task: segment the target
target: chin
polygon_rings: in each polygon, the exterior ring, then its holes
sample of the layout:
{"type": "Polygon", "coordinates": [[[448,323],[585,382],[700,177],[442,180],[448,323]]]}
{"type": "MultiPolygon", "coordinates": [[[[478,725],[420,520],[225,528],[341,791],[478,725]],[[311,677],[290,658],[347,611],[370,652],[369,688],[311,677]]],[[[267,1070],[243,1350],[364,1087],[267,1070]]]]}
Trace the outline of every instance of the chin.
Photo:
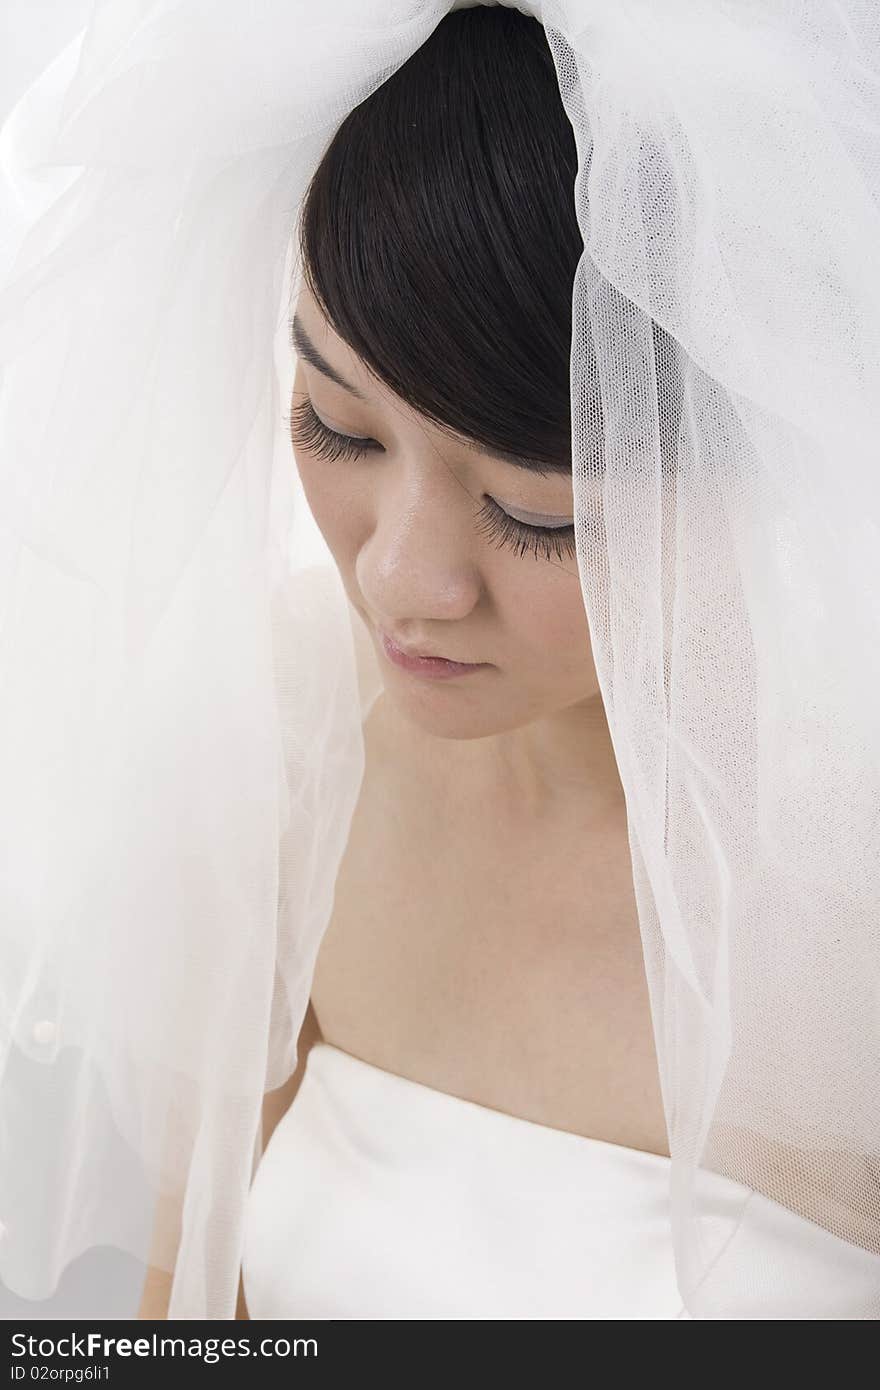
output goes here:
{"type": "MultiPolygon", "coordinates": [[[[400,718],[430,737],[450,741],[467,741],[490,737],[530,722],[531,717],[500,719],[495,691],[465,691],[457,681],[435,682],[403,678],[407,682],[385,679],[386,695],[400,718]]],[[[482,678],[467,676],[466,680],[482,678]]]]}

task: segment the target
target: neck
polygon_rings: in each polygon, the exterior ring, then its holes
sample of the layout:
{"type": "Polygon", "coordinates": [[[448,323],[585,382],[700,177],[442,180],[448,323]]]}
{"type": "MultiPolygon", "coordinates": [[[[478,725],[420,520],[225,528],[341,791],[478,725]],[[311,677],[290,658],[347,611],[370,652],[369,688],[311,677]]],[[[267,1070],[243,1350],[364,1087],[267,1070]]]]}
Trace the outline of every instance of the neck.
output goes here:
{"type": "Polygon", "coordinates": [[[420,780],[448,799],[448,810],[469,806],[481,808],[479,813],[515,828],[533,829],[538,820],[547,825],[560,816],[569,821],[574,814],[582,827],[612,824],[623,827],[626,821],[625,800],[601,696],[595,697],[515,728],[481,738],[457,740],[433,738],[397,716],[384,692],[378,699],[369,723],[398,751],[405,749],[402,765],[415,769],[420,780]]]}
{"type": "Polygon", "coordinates": [[[496,780],[499,791],[530,816],[547,815],[558,809],[569,813],[573,808],[588,819],[625,817],[625,801],[602,699],[598,696],[479,742],[486,745],[483,751],[486,776],[496,780]]]}

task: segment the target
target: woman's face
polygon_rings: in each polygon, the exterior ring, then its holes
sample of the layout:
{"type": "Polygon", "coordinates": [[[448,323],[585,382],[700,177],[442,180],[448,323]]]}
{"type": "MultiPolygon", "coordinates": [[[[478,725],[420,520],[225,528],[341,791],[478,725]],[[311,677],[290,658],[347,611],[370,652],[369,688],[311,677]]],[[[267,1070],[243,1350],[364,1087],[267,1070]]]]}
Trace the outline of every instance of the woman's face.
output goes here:
{"type": "Polygon", "coordinates": [[[296,330],[298,357],[292,404],[294,453],[308,504],[340,571],[347,595],[371,633],[388,696],[407,719],[440,738],[473,739],[500,733],[600,698],[571,532],[573,513],[571,473],[537,474],[451,438],[376,381],[360,358],[331,328],[305,285],[297,303],[296,330]],[[407,651],[476,664],[473,669],[444,678],[400,668],[385,651],[383,633],[407,651]],[[324,362],[352,391],[305,360],[303,332],[324,362]],[[555,538],[529,529],[530,525],[557,530],[555,538]],[[332,434],[356,437],[352,446],[334,439],[332,434]]]}

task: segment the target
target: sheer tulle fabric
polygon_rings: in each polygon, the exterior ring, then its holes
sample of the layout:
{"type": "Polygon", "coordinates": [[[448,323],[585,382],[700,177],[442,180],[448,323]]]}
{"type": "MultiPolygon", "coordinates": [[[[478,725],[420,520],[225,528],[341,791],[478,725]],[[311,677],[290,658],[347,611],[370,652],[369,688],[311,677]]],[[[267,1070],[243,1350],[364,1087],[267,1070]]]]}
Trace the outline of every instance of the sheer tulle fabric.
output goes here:
{"type": "MultiPolygon", "coordinates": [[[[348,603],[298,488],[283,419],[295,365],[284,340],[297,278],[291,237],[306,184],[343,117],[414,53],[452,6],[439,0],[263,0],[244,9],[225,0],[96,0],[86,31],[57,54],[45,32],[46,69],[0,131],[0,488],[0,1276],[16,1294],[42,1299],[81,1250],[107,1243],[174,1271],[170,1318],[232,1317],[241,1256],[242,1208],[259,1154],[261,1094],[287,1079],[363,771],[362,708],[348,603]],[[157,1203],[169,1214],[151,1245],[157,1203]]],[[[580,576],[599,678],[626,798],[633,868],[670,1140],[675,1273],[693,1318],[762,1318],[783,1289],[790,1317],[841,1317],[834,1264],[855,1252],[859,1271],[845,1316],[880,1317],[880,991],[878,987],[880,875],[880,466],[880,17],[873,0],[818,4],[664,0],[536,0],[518,6],[544,23],[580,158],[574,197],[585,245],[573,290],[572,449],[580,576]],[[753,1192],[805,1217],[805,1243],[763,1249],[753,1192]],[[721,1207],[711,1199],[717,1172],[741,1183],[741,1199],[721,1207]]]]}

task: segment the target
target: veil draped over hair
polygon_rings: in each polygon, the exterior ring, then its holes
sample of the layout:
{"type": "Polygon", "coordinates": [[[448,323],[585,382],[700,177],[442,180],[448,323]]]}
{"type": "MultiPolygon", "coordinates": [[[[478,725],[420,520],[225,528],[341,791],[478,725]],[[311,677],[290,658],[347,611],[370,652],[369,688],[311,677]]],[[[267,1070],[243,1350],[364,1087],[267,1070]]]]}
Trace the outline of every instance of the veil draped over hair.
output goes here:
{"type": "MultiPolygon", "coordinates": [[[[46,1298],[81,1251],[107,1244],[174,1272],[169,1318],[234,1316],[245,1198],[261,1151],[261,1097],[287,1080],[364,768],[363,711],[350,610],[330,554],[316,546],[283,423],[295,365],[285,338],[295,285],[294,226],[307,185],[339,123],[420,48],[452,6],[447,0],[94,0],[85,30],[63,47],[43,34],[47,65],[0,130],[0,1278],[21,1297],[46,1298]],[[173,1214],[153,1243],[158,1210],[173,1214]]],[[[681,1296],[692,1318],[877,1318],[880,1314],[880,243],[880,11],[874,1],[531,0],[516,7],[543,23],[579,154],[574,200],[584,245],[572,290],[571,442],[578,567],[597,671],[622,784],[670,1149],[670,1217],[681,1296]]]]}

